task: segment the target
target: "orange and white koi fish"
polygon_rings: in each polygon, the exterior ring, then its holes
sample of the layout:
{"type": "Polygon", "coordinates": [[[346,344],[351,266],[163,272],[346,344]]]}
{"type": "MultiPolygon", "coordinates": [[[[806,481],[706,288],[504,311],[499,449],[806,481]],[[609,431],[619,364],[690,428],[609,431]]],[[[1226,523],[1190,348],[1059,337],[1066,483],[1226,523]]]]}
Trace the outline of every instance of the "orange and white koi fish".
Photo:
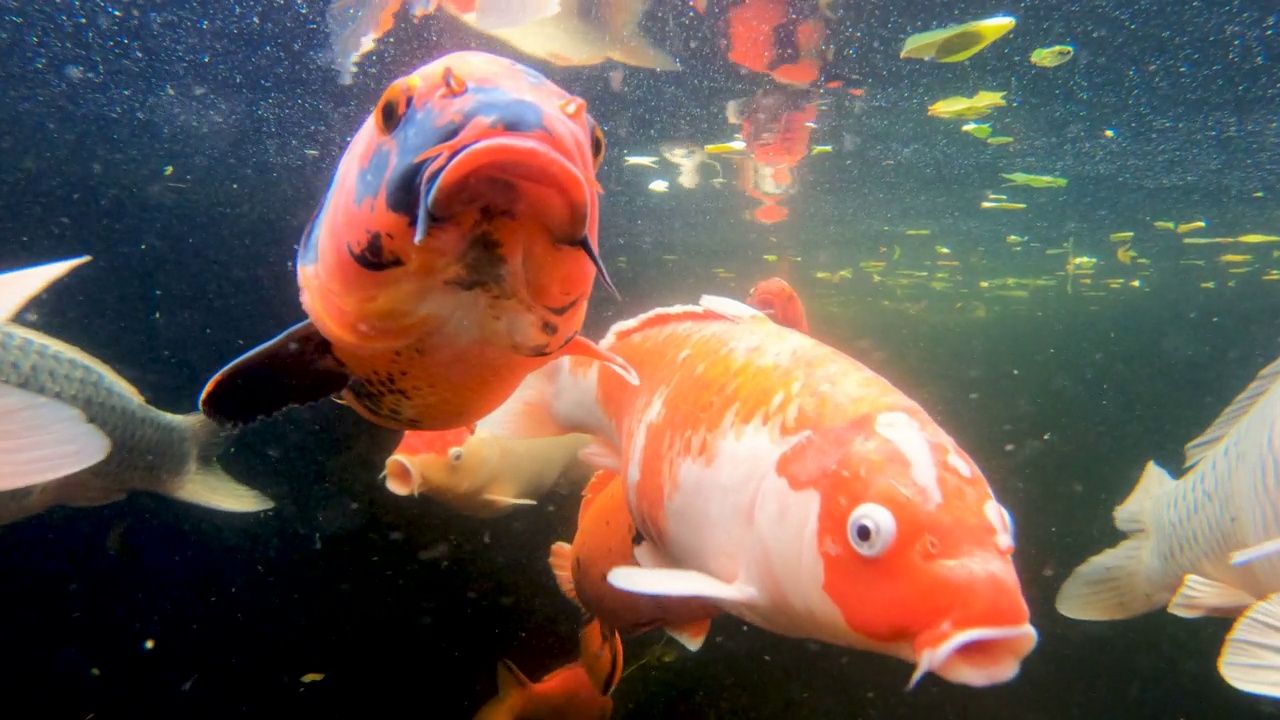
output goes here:
{"type": "Polygon", "coordinates": [[[643,541],[634,550],[638,566],[614,568],[607,577],[613,587],[647,595],[708,599],[727,612],[772,632],[888,654],[916,665],[909,687],[930,671],[954,683],[981,687],[1011,680],[1038,641],[1011,558],[1014,548],[1011,519],[972,460],[914,401],[862,364],[806,335],[779,326],[744,303],[704,295],[700,305],[662,308],[614,325],[600,345],[633,366],[641,381],[636,387],[588,362],[565,357],[532,374],[499,410],[477,423],[480,430],[517,437],[584,431],[600,439],[582,453],[592,464],[620,472],[626,478],[629,509],[643,541]]]}
{"type": "Polygon", "coordinates": [[[572,543],[557,542],[551,548],[549,562],[562,592],[581,607],[588,616],[596,618],[626,639],[660,627],[687,648],[696,651],[701,647],[710,629],[710,620],[720,612],[714,604],[698,599],[655,596],[632,593],[615,588],[606,581],[607,573],[615,567],[635,564],[633,541],[636,531],[627,502],[626,485],[622,477],[614,472],[600,469],[591,479],[584,490],[578,516],[577,530],[572,543]]]}
{"type": "Polygon", "coordinates": [[[752,288],[746,300],[746,304],[761,312],[780,325],[808,334],[809,330],[804,306],[795,290],[784,279],[772,277],[761,281],[752,288]]]}
{"type": "Polygon", "coordinates": [[[401,496],[423,493],[466,515],[481,518],[492,518],[507,514],[518,505],[536,505],[538,499],[559,482],[580,486],[591,476],[591,468],[578,459],[578,454],[590,441],[589,435],[573,434],[544,438],[513,439],[472,432],[465,428],[439,432],[409,431],[385,464],[386,487],[392,492],[401,496]]]}
{"type": "Polygon", "coordinates": [[[608,720],[612,715],[613,703],[609,695],[620,680],[623,668],[623,649],[617,633],[602,627],[599,621],[589,621],[580,634],[580,659],[554,671],[536,683],[529,681],[513,664],[504,660],[498,666],[498,695],[481,708],[474,720],[608,720]]]}
{"type": "Polygon", "coordinates": [[[1114,511],[1115,526],[1129,537],[1074,569],[1058,593],[1056,607],[1065,617],[1101,621],[1130,618],[1166,606],[1169,613],[1186,618],[1216,616],[1236,618],[1219,655],[1218,671],[1230,685],[1250,693],[1280,698],[1280,516],[1276,509],[1280,504],[1280,359],[1261,370],[1253,381],[1226,407],[1206,431],[1185,446],[1186,473],[1177,481],[1153,461],[1148,463],[1133,492],[1114,511]]]}
{"type": "MultiPolygon", "coordinates": [[[[640,32],[639,25],[651,2],[643,0],[409,0],[409,13],[416,21],[441,9],[472,28],[504,42],[519,51],[560,66],[582,66],[595,65],[610,59],[633,66],[676,71],[679,65],[668,53],[658,48],[640,32]]],[[[352,82],[358,60],[374,48],[377,40],[394,26],[404,0],[332,0],[327,17],[335,69],[339,69],[341,84],[352,82]]]]}
{"type": "Polygon", "coordinates": [[[786,87],[766,88],[748,99],[730,101],[725,108],[729,122],[743,125],[742,134],[747,154],[739,163],[739,185],[747,195],[762,202],[752,213],[753,220],[765,224],[773,224],[786,219],[790,214],[785,202],[798,191],[798,167],[810,154],[810,137],[817,120],[818,103],[816,91],[786,87]]]}
{"type": "Polygon", "coordinates": [[[392,83],[344,152],[327,195],[301,239],[296,275],[307,320],[222,369],[205,387],[200,409],[216,422],[246,424],[292,405],[304,404],[335,395],[369,421],[395,429],[448,430],[474,422],[498,406],[528,373],[563,353],[602,358],[629,372],[579,333],[595,277],[613,289],[598,256],[599,187],[594,175],[604,155],[604,138],[584,103],[526,66],[481,51],[449,54],[392,83]]]}

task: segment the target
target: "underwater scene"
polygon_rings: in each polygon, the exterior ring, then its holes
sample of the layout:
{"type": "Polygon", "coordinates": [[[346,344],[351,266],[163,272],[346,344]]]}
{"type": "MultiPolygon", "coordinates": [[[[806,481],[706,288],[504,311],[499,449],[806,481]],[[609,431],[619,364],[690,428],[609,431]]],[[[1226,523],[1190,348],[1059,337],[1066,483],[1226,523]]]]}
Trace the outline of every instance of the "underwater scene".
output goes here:
{"type": "Polygon", "coordinates": [[[10,657],[0,678],[5,718],[637,718],[1238,719],[1280,716],[1280,6],[1267,0],[1178,3],[1149,0],[9,0],[0,2],[0,238],[0,642],[10,657]]]}

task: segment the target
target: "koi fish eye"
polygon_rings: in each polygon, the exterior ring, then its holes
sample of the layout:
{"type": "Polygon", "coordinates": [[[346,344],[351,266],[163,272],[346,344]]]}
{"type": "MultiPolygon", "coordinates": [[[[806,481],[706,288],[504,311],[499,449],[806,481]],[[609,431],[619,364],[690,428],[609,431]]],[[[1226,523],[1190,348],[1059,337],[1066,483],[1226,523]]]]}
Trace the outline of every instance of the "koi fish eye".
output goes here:
{"type": "Polygon", "coordinates": [[[867,558],[875,558],[884,554],[892,545],[896,536],[896,521],[893,515],[886,507],[873,503],[864,503],[854,508],[849,517],[847,530],[850,543],[857,552],[867,558]]]}
{"type": "Polygon", "coordinates": [[[604,135],[599,125],[593,119],[590,123],[592,137],[591,142],[591,147],[594,169],[598,171],[604,159],[606,148],[606,143],[604,135]]]}
{"type": "Polygon", "coordinates": [[[463,449],[460,447],[455,447],[450,449],[448,456],[451,463],[457,465],[463,460],[463,449]]]}
{"type": "Polygon", "coordinates": [[[397,80],[388,87],[375,107],[374,117],[378,130],[384,135],[389,135],[399,126],[412,103],[418,83],[415,77],[405,77],[397,80]]]}

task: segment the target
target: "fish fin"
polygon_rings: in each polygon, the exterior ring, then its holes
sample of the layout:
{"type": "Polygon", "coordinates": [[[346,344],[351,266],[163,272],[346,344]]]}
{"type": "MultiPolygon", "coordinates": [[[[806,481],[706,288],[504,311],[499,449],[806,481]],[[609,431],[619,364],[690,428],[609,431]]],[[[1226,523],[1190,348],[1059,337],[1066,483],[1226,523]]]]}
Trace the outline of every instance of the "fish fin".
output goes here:
{"type": "Polygon", "coordinates": [[[276,506],[270,498],[230,477],[217,463],[214,457],[231,435],[199,413],[192,413],[182,417],[189,426],[195,457],[189,472],[158,491],[167,496],[197,505],[227,512],[246,513],[262,511],[276,506]]]}
{"type": "Polygon", "coordinates": [[[616,44],[606,53],[609,58],[628,65],[666,71],[676,71],[680,69],[678,62],[668,53],[654,45],[651,41],[641,35],[639,30],[635,30],[617,39],[616,44]]]}
{"type": "Polygon", "coordinates": [[[552,544],[550,551],[548,561],[557,584],[563,595],[577,604],[581,607],[580,601],[577,595],[572,573],[572,546],[562,541],[552,544]]]}
{"type": "Polygon", "coordinates": [[[1150,539],[1145,534],[1131,537],[1117,545],[1091,558],[1074,570],[1059,590],[1055,603],[1057,611],[1067,617],[1080,620],[1121,620],[1142,614],[1168,604],[1169,594],[1149,589],[1144,580],[1144,567],[1150,539]]]}
{"type": "Polygon", "coordinates": [[[1182,618],[1195,618],[1211,616],[1235,617],[1244,608],[1257,602],[1257,598],[1235,587],[1193,574],[1187,574],[1167,607],[1168,612],[1182,618]]]}
{"type": "Polygon", "coordinates": [[[517,498],[487,493],[480,497],[491,502],[506,506],[526,505],[525,506],[539,504],[536,500],[524,498],[517,498]]]}
{"type": "Polygon", "coordinates": [[[474,720],[510,720],[519,717],[520,708],[531,691],[533,684],[513,663],[505,659],[500,661],[497,667],[497,679],[498,693],[480,709],[474,717],[474,720]]]}
{"type": "Polygon", "coordinates": [[[1273,594],[1249,607],[1237,620],[1227,636],[1219,657],[1218,665],[1221,676],[1232,686],[1243,691],[1273,697],[1280,697],[1280,593],[1273,594]]]}
{"type": "Polygon", "coordinates": [[[709,633],[711,622],[710,618],[676,626],[667,626],[663,629],[670,636],[691,652],[696,652],[700,649],[709,633]]]}
{"type": "Polygon", "coordinates": [[[206,384],[199,401],[200,411],[219,424],[244,425],[263,419],[289,407],[305,405],[331,397],[345,388],[351,378],[342,363],[333,355],[331,346],[310,321],[304,321],[240,357],[221,370],[206,384]]]}
{"type": "Polygon", "coordinates": [[[1133,491],[1113,512],[1115,526],[1121,531],[1132,533],[1144,531],[1147,527],[1147,515],[1152,501],[1160,492],[1169,487],[1175,482],[1166,471],[1153,461],[1149,461],[1133,491]]]}
{"type": "Polygon", "coordinates": [[[617,451],[598,438],[594,438],[577,452],[577,456],[582,462],[595,468],[615,473],[621,473],[622,460],[617,451]]]}
{"type": "Polygon", "coordinates": [[[732,602],[752,602],[758,598],[758,592],[755,588],[742,584],[731,584],[701,572],[687,569],[639,567],[635,566],[616,566],[609,571],[607,578],[609,584],[620,590],[645,595],[675,597],[695,597],[732,602]]]}
{"type": "Polygon", "coordinates": [[[702,295],[699,300],[699,306],[730,319],[743,320],[754,318],[764,318],[768,320],[768,316],[743,302],[730,298],[711,295],[702,295]]]}
{"type": "Polygon", "coordinates": [[[91,256],[86,255],[75,258],[47,263],[0,273],[0,322],[9,322],[32,299],[41,293],[51,284],[67,274],[72,269],[90,260],[91,256]]]}
{"type": "Polygon", "coordinates": [[[630,384],[634,386],[639,385],[639,378],[635,371],[625,360],[613,353],[602,348],[596,343],[581,335],[577,335],[562,348],[562,355],[573,355],[587,357],[600,361],[613,369],[630,384]]]}
{"type": "Polygon", "coordinates": [[[601,695],[608,696],[620,680],[623,668],[623,650],[620,637],[615,630],[597,618],[592,618],[582,626],[579,637],[579,663],[596,689],[601,695]]]}
{"type": "Polygon", "coordinates": [[[1190,468],[1220,444],[1240,420],[1250,412],[1259,400],[1280,382],[1280,359],[1277,359],[1260,371],[1249,385],[1227,406],[1204,432],[1185,446],[1185,467],[1190,468]]]}
{"type": "Polygon", "coordinates": [[[112,441],[99,427],[90,422],[81,410],[64,402],[0,382],[0,492],[47,483],[91,467],[107,457],[112,448],[112,441]]]}
{"type": "Polygon", "coordinates": [[[509,28],[513,29],[525,24],[556,15],[562,10],[560,0],[477,0],[475,7],[475,26],[478,30],[485,31],[499,30],[509,28]]]}
{"type": "Polygon", "coordinates": [[[620,480],[620,476],[616,473],[605,470],[596,470],[582,490],[582,499],[579,504],[578,523],[579,528],[583,523],[583,519],[596,499],[607,490],[612,483],[620,480]]]}
{"type": "Polygon", "coordinates": [[[1280,538],[1275,538],[1259,544],[1231,553],[1229,557],[1230,564],[1234,566],[1240,566],[1271,555],[1280,552],[1280,538]]]}

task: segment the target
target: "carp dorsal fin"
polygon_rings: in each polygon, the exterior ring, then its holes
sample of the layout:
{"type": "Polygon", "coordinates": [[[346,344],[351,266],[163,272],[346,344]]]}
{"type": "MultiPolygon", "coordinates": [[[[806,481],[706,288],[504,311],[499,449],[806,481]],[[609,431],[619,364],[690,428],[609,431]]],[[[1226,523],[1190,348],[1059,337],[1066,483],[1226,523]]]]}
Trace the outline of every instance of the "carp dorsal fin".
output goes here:
{"type": "Polygon", "coordinates": [[[698,305],[682,304],[657,308],[629,319],[617,322],[610,328],[600,345],[607,348],[614,343],[639,332],[672,323],[705,320],[745,320],[757,317],[768,320],[767,316],[742,302],[721,296],[703,295],[700,299],[698,305]]]}
{"type": "Polygon", "coordinates": [[[333,355],[331,346],[310,321],[303,321],[271,340],[246,353],[222,369],[206,384],[199,401],[200,411],[215,422],[226,425],[245,425],[268,417],[291,406],[300,406],[323,400],[340,392],[347,386],[351,377],[341,362],[333,355]]]}
{"type": "Polygon", "coordinates": [[[91,256],[85,256],[13,270],[0,274],[0,322],[8,322],[33,298],[42,292],[51,284],[65,275],[74,268],[90,260],[91,256]]]}
{"type": "Polygon", "coordinates": [[[1254,380],[1227,406],[1204,432],[1185,446],[1185,467],[1189,468],[1197,463],[1218,446],[1234,428],[1237,422],[1251,411],[1258,401],[1280,382],[1280,359],[1277,359],[1258,373],[1254,380]]]}

